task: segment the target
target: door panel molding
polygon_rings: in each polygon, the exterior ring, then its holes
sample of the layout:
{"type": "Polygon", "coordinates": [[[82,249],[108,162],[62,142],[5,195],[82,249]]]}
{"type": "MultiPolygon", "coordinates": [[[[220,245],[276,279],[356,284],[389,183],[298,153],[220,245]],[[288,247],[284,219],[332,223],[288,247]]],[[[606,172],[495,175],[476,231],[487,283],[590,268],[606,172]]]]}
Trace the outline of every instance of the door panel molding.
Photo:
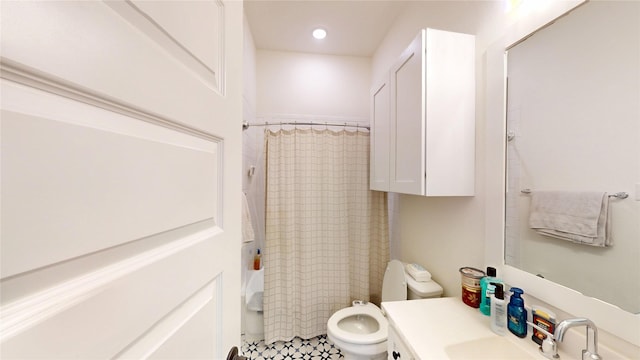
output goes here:
{"type": "MultiPolygon", "coordinates": [[[[195,322],[200,315],[214,320],[209,325],[198,331],[190,331],[191,334],[196,333],[215,340],[213,346],[208,354],[198,354],[202,358],[222,358],[222,346],[220,336],[216,336],[222,328],[222,309],[219,305],[222,301],[221,294],[222,278],[224,274],[219,274],[170,313],[161,319],[146,332],[112,358],[117,359],[144,359],[155,356],[160,352],[169,352],[177,348],[178,356],[185,356],[180,350],[190,347],[182,343],[172,344],[179,332],[189,325],[189,322],[195,322]]],[[[168,356],[161,356],[161,358],[168,358],[168,356]]]]}
{"type": "Polygon", "coordinates": [[[216,13],[211,16],[217,20],[212,29],[214,34],[201,34],[205,37],[211,38],[214,48],[215,55],[208,57],[203,57],[196,48],[189,48],[189,44],[179,42],[180,34],[175,33],[170,23],[165,22],[162,17],[162,6],[174,6],[170,3],[159,3],[125,0],[127,1],[104,1],[112,9],[135,27],[144,33],[198,77],[211,89],[224,96],[224,86],[222,74],[224,74],[223,50],[224,28],[224,6],[221,1],[207,2],[180,3],[181,8],[192,6],[206,6],[210,4],[215,4],[207,9],[192,9],[196,11],[212,11],[216,13]]]}
{"type": "Polygon", "coordinates": [[[3,98],[2,140],[3,144],[2,206],[3,240],[2,277],[10,276],[146,237],[210,218],[221,224],[221,142],[210,141],[157,126],[1,79],[3,98]]]}
{"type": "Polygon", "coordinates": [[[58,78],[0,56],[0,78],[56,95],[112,112],[159,126],[178,132],[197,137],[212,142],[221,142],[221,137],[158,114],[152,113],[134,105],[125,103],[118,99],[107,96],[58,78]]]}
{"type": "MultiPolygon", "coordinates": [[[[54,2],[2,2],[1,20],[2,26],[2,61],[21,65],[24,71],[32,69],[51,78],[60,79],[81,89],[91,89],[91,93],[107,99],[114,99],[128,107],[133,103],[138,108],[198,129],[215,130],[210,121],[216,114],[214,109],[222,107],[226,99],[223,78],[227,76],[224,60],[220,61],[215,88],[203,75],[209,72],[192,56],[182,48],[163,31],[127,3],[122,1],[54,2]],[[122,7],[137,15],[133,21],[115,10],[113,6],[122,7]],[[146,28],[155,29],[155,33],[145,32],[146,28]]],[[[216,25],[224,28],[230,6],[217,1],[209,1],[218,11],[216,25]]],[[[209,24],[201,20],[196,23],[185,23],[185,27],[192,26],[185,37],[197,38],[207,31],[209,24]]],[[[220,30],[217,55],[221,60],[227,57],[225,45],[228,31],[220,30]]]]}
{"type": "Polygon", "coordinates": [[[223,231],[218,227],[211,227],[204,230],[142,253],[127,259],[120,261],[35,293],[0,307],[0,343],[5,341],[90,298],[100,293],[114,282],[143,268],[214,237],[223,231]]]}

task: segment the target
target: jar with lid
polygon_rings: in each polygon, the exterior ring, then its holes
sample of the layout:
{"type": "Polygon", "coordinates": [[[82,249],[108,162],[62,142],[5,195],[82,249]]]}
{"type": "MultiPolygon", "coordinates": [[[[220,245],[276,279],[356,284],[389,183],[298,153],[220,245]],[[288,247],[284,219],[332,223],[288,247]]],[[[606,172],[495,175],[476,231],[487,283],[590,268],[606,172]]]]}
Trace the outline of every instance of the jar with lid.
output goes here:
{"type": "Polygon", "coordinates": [[[463,302],[469,306],[476,308],[480,307],[481,295],[481,291],[480,280],[485,276],[485,272],[481,270],[475,268],[469,267],[463,267],[459,269],[461,275],[462,297],[463,302]]]}

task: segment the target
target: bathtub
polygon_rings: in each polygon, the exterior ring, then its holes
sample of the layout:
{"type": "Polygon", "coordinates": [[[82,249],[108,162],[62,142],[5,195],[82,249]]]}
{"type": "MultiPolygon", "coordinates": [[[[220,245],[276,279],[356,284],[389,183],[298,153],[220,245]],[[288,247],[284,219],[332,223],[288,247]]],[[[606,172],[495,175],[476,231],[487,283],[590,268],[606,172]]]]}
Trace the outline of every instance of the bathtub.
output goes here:
{"type": "Polygon", "coordinates": [[[263,302],[264,284],[264,268],[257,270],[249,270],[247,274],[247,280],[243,305],[244,331],[246,341],[247,340],[264,340],[264,334],[263,302]]]}

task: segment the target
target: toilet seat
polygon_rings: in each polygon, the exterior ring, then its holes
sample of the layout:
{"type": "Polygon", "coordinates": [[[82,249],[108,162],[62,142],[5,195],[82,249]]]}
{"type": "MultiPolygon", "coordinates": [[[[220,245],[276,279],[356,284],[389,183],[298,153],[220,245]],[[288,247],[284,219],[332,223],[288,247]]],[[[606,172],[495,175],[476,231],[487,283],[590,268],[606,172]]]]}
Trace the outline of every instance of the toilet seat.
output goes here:
{"type": "Polygon", "coordinates": [[[357,305],[339,310],[331,316],[327,324],[327,328],[336,339],[352,344],[361,345],[376,344],[386,341],[388,336],[388,321],[383,315],[381,309],[371,302],[364,305],[357,305]],[[367,315],[371,317],[377,322],[379,327],[377,331],[369,334],[360,334],[347,331],[339,327],[338,323],[342,320],[351,316],[357,315],[367,315]]]}

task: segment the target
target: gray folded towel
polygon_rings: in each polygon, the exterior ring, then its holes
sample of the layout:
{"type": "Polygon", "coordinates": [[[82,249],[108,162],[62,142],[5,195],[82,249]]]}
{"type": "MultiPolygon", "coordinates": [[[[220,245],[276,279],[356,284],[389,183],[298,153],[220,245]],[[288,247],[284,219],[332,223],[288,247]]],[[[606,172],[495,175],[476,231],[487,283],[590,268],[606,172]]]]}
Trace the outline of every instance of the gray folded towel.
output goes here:
{"type": "Polygon", "coordinates": [[[533,191],[530,208],[529,224],[530,228],[543,235],[588,245],[602,247],[613,245],[610,233],[608,206],[608,195],[604,192],[577,192],[555,191],[533,191]]]}

